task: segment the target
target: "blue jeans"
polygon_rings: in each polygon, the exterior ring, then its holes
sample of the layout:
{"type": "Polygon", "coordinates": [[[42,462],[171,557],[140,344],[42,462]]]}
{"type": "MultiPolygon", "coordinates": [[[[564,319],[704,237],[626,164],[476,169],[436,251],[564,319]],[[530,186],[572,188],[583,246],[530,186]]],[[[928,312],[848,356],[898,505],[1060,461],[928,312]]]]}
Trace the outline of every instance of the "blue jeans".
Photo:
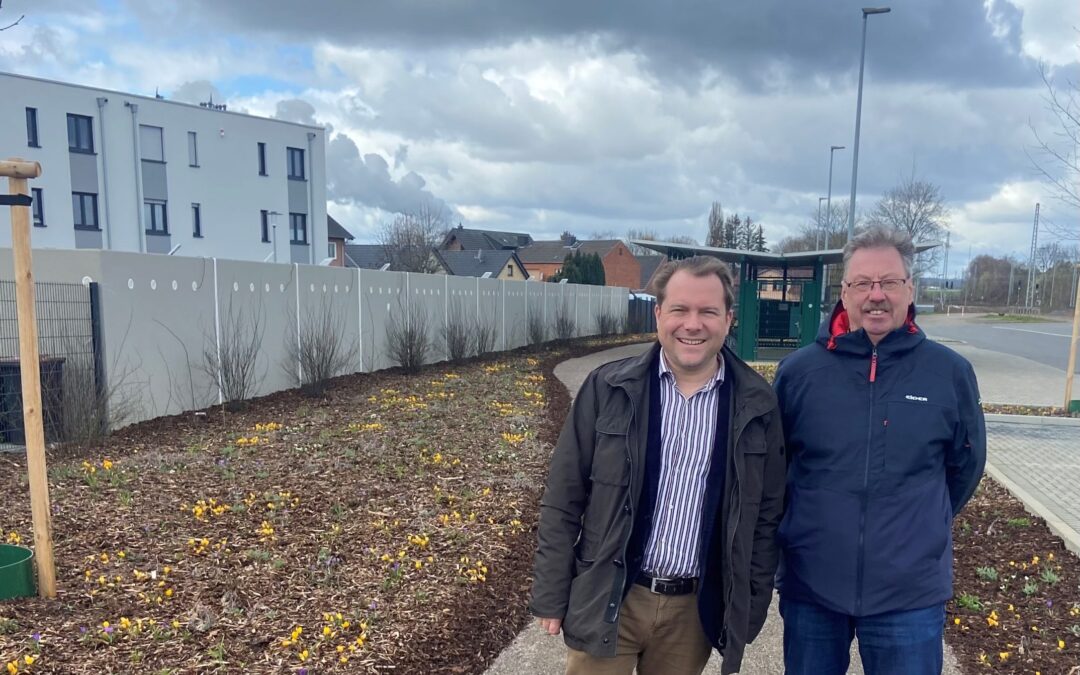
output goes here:
{"type": "Polygon", "coordinates": [[[851,639],[857,635],[860,655],[866,675],[941,675],[943,659],[944,604],[916,610],[891,612],[871,616],[855,617],[831,611],[815,604],[783,599],[781,595],[780,610],[784,623],[783,648],[786,675],[843,675],[848,670],[851,639]]]}

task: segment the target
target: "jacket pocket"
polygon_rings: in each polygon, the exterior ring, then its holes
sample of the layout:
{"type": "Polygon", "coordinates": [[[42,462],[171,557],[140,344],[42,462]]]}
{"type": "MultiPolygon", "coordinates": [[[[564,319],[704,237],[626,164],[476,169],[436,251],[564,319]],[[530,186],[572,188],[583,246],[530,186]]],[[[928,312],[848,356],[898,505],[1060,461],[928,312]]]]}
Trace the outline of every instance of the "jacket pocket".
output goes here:
{"type": "Polygon", "coordinates": [[[767,451],[766,447],[764,430],[758,421],[753,421],[744,430],[737,442],[737,452],[741,455],[743,463],[742,471],[739,475],[739,483],[740,497],[745,505],[759,505],[761,500],[764,482],[764,469],[767,451]]]}
{"type": "Polygon", "coordinates": [[[623,486],[629,485],[629,459],[627,445],[627,431],[628,421],[623,417],[603,416],[597,419],[595,429],[595,442],[590,478],[594,483],[623,486]]]}

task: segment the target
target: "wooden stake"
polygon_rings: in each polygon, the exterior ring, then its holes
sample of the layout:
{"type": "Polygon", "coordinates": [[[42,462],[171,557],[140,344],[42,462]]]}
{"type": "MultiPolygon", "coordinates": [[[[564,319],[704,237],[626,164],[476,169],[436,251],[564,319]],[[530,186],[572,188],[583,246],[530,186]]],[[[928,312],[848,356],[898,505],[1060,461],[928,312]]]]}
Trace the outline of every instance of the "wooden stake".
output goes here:
{"type": "MultiPolygon", "coordinates": [[[[35,291],[32,270],[30,238],[30,208],[23,206],[13,206],[11,210],[12,239],[17,303],[21,382],[28,472],[34,533],[34,555],[37,567],[39,595],[46,598],[56,598],[56,587],[50,504],[48,489],[40,382],[40,367],[35,305],[35,291]]],[[[13,195],[29,195],[27,179],[39,177],[42,169],[38,163],[15,159],[0,162],[0,175],[9,177],[9,193],[13,195]]]]}
{"type": "Polygon", "coordinates": [[[1076,367],[1077,351],[1077,346],[1080,341],[1080,279],[1078,279],[1077,290],[1074,306],[1074,315],[1068,362],[1064,405],[1067,413],[1071,404],[1074,373],[1076,367]]]}

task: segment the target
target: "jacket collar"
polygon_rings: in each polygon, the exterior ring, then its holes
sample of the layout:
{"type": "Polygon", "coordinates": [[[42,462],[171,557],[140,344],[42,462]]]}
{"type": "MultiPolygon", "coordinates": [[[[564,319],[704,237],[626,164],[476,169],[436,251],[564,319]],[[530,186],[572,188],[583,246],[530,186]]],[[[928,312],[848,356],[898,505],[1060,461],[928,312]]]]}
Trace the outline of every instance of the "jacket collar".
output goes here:
{"type": "MultiPolygon", "coordinates": [[[[830,351],[860,355],[868,354],[875,348],[862,328],[852,331],[848,314],[841,301],[838,301],[829,319],[820,325],[817,342],[830,351]]],[[[925,339],[925,335],[915,322],[916,310],[912,303],[908,308],[907,316],[903,325],[886,335],[876,346],[879,353],[898,353],[912,349],[925,339]]]]}
{"type": "MultiPolygon", "coordinates": [[[[731,377],[736,414],[753,417],[768,413],[775,405],[774,393],[767,382],[725,345],[722,350],[727,376],[731,377]]],[[[606,375],[605,380],[610,386],[623,388],[632,396],[642,396],[645,392],[650,374],[655,370],[660,348],[659,342],[654,342],[650,349],[640,355],[628,359],[606,375]]]]}

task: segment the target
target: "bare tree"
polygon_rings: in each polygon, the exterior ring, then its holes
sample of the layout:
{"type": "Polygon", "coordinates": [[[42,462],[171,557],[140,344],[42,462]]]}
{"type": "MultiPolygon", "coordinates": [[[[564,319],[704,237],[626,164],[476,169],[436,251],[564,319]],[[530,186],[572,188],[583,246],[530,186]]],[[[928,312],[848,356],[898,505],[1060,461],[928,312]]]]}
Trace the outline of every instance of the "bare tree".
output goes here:
{"type": "Polygon", "coordinates": [[[634,228],[627,229],[623,240],[633,255],[660,255],[657,251],[635,244],[631,243],[632,240],[640,240],[655,241],[659,238],[654,230],[634,228]]]}
{"type": "MultiPolygon", "coordinates": [[[[1055,198],[1069,207],[1080,208],[1080,85],[1068,79],[1061,87],[1050,79],[1045,67],[1042,67],[1042,79],[1045,86],[1044,103],[1056,122],[1056,128],[1048,132],[1040,132],[1034,125],[1030,125],[1036,144],[1033,157],[1029,150],[1028,157],[1036,169],[1053,190],[1055,198]]],[[[1061,239],[1075,240],[1080,239],[1080,231],[1050,222],[1045,227],[1061,239]]]]}
{"type": "Polygon", "coordinates": [[[722,247],[724,242],[724,225],[725,221],[721,204],[714,201],[711,206],[708,218],[708,227],[706,241],[706,245],[712,247],[722,247]]]}
{"type": "MultiPolygon", "coordinates": [[[[784,238],[776,245],[775,250],[782,253],[816,250],[820,248],[825,250],[842,248],[846,241],[846,228],[849,200],[837,200],[821,213],[819,222],[816,210],[808,215],[807,222],[799,228],[798,234],[784,238]]],[[[856,228],[862,224],[864,219],[856,216],[856,228]]]]}
{"type": "MultiPolygon", "coordinates": [[[[916,178],[913,173],[899,185],[886,191],[869,216],[869,224],[882,225],[907,232],[915,242],[931,242],[943,240],[948,223],[949,211],[939,187],[929,182],[916,178]]],[[[916,278],[928,271],[939,267],[943,251],[939,246],[917,255],[913,274],[916,278]]]]}
{"type": "Polygon", "coordinates": [[[416,211],[400,214],[390,223],[384,224],[379,234],[379,243],[383,247],[386,260],[390,262],[392,270],[425,273],[437,272],[438,264],[431,251],[441,243],[448,229],[448,213],[444,207],[426,201],[416,211]]]}

